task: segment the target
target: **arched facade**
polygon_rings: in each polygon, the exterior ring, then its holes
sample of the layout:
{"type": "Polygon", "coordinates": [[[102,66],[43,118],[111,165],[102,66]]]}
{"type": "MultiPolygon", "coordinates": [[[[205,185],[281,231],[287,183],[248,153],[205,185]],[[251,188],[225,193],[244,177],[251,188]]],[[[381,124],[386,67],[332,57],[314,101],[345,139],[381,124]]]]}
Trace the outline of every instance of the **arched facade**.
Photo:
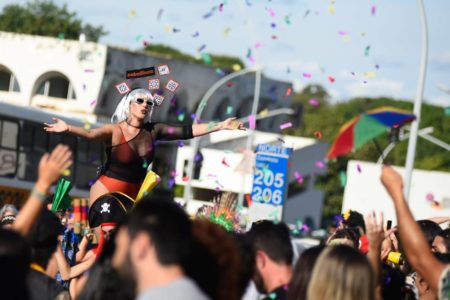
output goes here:
{"type": "Polygon", "coordinates": [[[32,91],[32,97],[39,95],[47,97],[57,98],[62,99],[72,100],[76,99],[75,89],[67,76],[59,72],[55,71],[50,71],[45,73],[38,77],[34,84],[32,91]]]}
{"type": "Polygon", "coordinates": [[[17,78],[15,74],[7,67],[3,65],[0,65],[0,91],[5,92],[20,92],[20,86],[17,78]]]}

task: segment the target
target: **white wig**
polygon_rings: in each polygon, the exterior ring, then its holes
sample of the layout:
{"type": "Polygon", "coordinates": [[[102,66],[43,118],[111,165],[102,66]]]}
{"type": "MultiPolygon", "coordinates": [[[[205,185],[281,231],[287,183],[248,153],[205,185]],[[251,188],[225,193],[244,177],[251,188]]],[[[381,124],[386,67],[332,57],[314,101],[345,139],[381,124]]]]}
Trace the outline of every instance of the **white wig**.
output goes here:
{"type": "MultiPolygon", "coordinates": [[[[140,98],[145,101],[149,100],[154,103],[153,97],[150,91],[142,88],[138,88],[131,91],[124,96],[121,100],[117,106],[115,111],[111,118],[111,123],[119,123],[127,120],[129,116],[130,112],[130,102],[140,98]]],[[[144,120],[144,124],[145,123],[151,122],[151,116],[153,112],[154,104],[149,109],[149,110],[144,120]]]]}

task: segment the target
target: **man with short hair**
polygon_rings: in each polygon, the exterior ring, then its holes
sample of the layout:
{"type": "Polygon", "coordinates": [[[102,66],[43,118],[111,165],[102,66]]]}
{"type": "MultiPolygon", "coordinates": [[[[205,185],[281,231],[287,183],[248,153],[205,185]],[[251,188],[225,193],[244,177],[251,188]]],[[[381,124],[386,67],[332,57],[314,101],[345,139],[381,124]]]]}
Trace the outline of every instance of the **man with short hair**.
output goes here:
{"type": "Polygon", "coordinates": [[[441,230],[435,237],[432,244],[432,251],[434,252],[441,253],[445,254],[450,253],[450,229],[444,229],[446,230],[441,230]]]}
{"type": "Polygon", "coordinates": [[[113,259],[113,266],[124,276],[136,279],[137,300],[158,299],[185,300],[190,299],[202,300],[208,299],[193,281],[186,277],[181,263],[188,258],[191,245],[191,222],[185,212],[175,203],[158,199],[143,199],[130,214],[127,220],[120,228],[116,237],[116,249],[113,259]]]}
{"type": "Polygon", "coordinates": [[[267,220],[263,220],[254,223],[247,235],[253,247],[255,258],[255,272],[253,278],[256,287],[260,293],[266,294],[266,299],[276,299],[280,300],[287,299],[287,294],[288,284],[292,277],[293,271],[292,267],[293,251],[288,228],[285,223],[279,223],[275,224],[271,221],[267,220]]]}

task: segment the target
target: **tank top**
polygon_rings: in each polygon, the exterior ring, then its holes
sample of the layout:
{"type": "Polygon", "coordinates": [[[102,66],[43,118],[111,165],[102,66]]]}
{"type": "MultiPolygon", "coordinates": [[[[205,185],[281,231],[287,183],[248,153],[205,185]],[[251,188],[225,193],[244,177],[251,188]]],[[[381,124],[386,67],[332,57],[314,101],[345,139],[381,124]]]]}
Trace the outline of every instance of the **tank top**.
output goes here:
{"type": "Polygon", "coordinates": [[[156,141],[164,140],[171,141],[169,140],[189,139],[193,137],[192,129],[192,125],[186,125],[182,126],[151,122],[153,123],[145,123],[135,137],[127,141],[122,132],[122,138],[120,143],[106,148],[106,161],[104,165],[105,170],[103,174],[109,177],[128,182],[135,183],[141,183],[144,179],[146,175],[148,166],[153,160],[156,141]]]}

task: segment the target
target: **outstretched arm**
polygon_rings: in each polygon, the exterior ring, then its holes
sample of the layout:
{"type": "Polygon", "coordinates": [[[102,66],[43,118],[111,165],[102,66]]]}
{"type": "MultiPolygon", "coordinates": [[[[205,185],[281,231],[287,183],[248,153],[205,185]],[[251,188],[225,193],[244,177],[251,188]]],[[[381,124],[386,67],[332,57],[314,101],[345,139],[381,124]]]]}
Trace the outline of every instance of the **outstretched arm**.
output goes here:
{"type": "Polygon", "coordinates": [[[72,165],[72,153],[68,147],[60,144],[53,150],[51,154],[46,153],[42,157],[39,164],[38,179],[28,199],[18,215],[17,218],[13,224],[13,229],[20,233],[22,236],[26,236],[29,232],[45,202],[45,198],[52,184],[58,180],[64,170],[72,165]]]}
{"type": "Polygon", "coordinates": [[[244,127],[242,122],[238,122],[235,118],[229,118],[221,122],[213,122],[209,123],[197,124],[192,125],[193,136],[195,137],[205,135],[216,131],[225,130],[234,130],[238,129],[241,130],[245,130],[245,127],[244,127]]]}
{"type": "Polygon", "coordinates": [[[401,177],[391,166],[384,166],[381,175],[381,180],[392,199],[395,207],[399,231],[403,247],[408,261],[414,269],[420,274],[436,293],[438,292],[439,279],[446,266],[439,262],[433,255],[426,240],[407,205],[406,201],[403,194],[403,182],[401,177]]]}
{"type": "Polygon", "coordinates": [[[50,124],[48,123],[44,123],[44,130],[48,132],[67,132],[83,138],[99,142],[107,143],[111,141],[114,125],[111,124],[105,125],[99,128],[90,129],[86,129],[82,127],[73,126],[68,124],[62,120],[57,118],[53,118],[54,123],[50,124]]]}

